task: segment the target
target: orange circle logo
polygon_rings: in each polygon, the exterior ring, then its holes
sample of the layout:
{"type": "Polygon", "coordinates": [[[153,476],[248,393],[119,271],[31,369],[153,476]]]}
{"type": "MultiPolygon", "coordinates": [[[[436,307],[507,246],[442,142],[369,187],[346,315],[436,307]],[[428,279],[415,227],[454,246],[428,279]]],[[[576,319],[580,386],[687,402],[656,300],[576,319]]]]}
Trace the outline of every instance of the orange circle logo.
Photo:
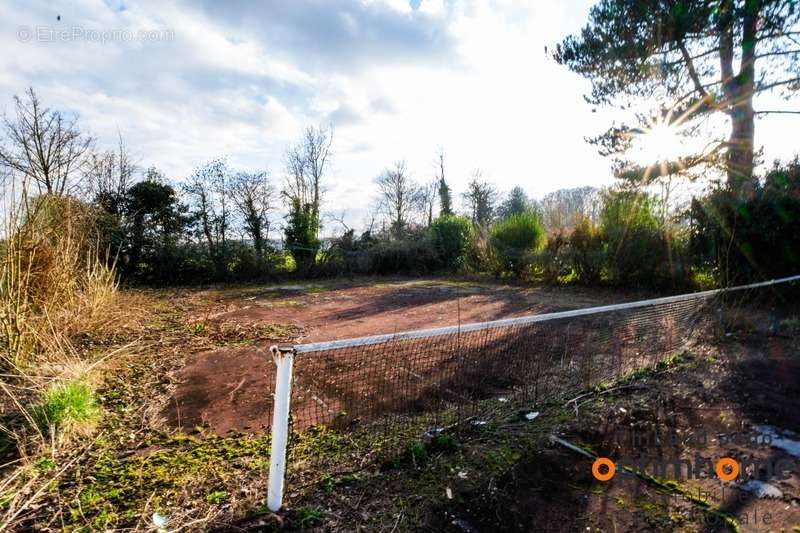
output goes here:
{"type": "Polygon", "coordinates": [[[604,457],[600,457],[595,460],[592,466],[592,473],[597,480],[602,481],[608,481],[615,475],[616,467],[614,462],[609,459],[604,457]],[[601,471],[605,469],[605,472],[601,471]]]}
{"type": "Polygon", "coordinates": [[[737,461],[729,457],[722,457],[716,464],[715,471],[719,479],[723,481],[731,481],[738,477],[740,471],[740,467],[737,461]]]}

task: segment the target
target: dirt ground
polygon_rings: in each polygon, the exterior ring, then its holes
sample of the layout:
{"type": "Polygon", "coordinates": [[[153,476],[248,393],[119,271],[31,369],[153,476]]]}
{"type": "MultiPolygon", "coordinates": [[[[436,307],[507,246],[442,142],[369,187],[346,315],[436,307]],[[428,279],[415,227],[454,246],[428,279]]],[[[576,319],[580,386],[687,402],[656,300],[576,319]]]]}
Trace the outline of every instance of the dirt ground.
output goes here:
{"type": "MultiPolygon", "coordinates": [[[[114,341],[124,346],[136,340],[136,350],[113,360],[97,397],[105,414],[97,437],[63,476],[59,490],[24,518],[29,530],[50,531],[58,519],[74,531],[153,530],[156,511],[168,520],[168,530],[259,531],[353,531],[473,533],[506,531],[609,532],[800,532],[800,478],[796,463],[784,480],[759,469],[747,469],[742,480],[672,479],[674,475],[635,476],[618,473],[609,483],[593,479],[590,458],[549,440],[553,434],[589,453],[621,461],[642,455],[667,460],[730,456],[745,463],[760,460],[771,464],[800,455],[800,317],[796,305],[789,315],[765,316],[746,311],[735,326],[709,336],[691,335],[688,350],[662,364],[585,391],[576,402],[491,398],[481,417],[430,435],[427,423],[390,460],[381,455],[385,434],[320,427],[292,434],[284,507],[276,516],[264,510],[269,460],[269,387],[273,365],[265,348],[274,342],[288,343],[398,331],[411,327],[443,325],[461,309],[462,322],[637,299],[648,295],[569,289],[543,289],[441,280],[365,280],[290,287],[241,287],[147,291],[141,305],[149,311],[143,323],[114,341]],[[736,433],[770,435],[770,444],[726,439],[736,433]],[[633,429],[661,439],[635,444],[624,438],[633,429]],[[759,476],[766,485],[746,483],[759,476]]],[[[574,327],[567,341],[578,353],[589,354],[572,339],[594,342],[587,332],[574,327]]],[[[665,338],[675,333],[655,322],[647,330],[665,338]]]]}
{"type": "Polygon", "coordinates": [[[274,366],[268,348],[273,343],[302,343],[331,340],[477,322],[530,314],[579,308],[631,300],[642,296],[596,289],[519,287],[493,283],[461,282],[432,279],[387,281],[333,282],[317,285],[261,287],[241,290],[212,290],[193,293],[187,326],[202,329],[202,334],[238,328],[246,332],[259,326],[272,325],[272,336],[263,337],[253,344],[227,346],[190,356],[189,363],[175,375],[177,388],[164,416],[176,428],[207,427],[221,436],[232,430],[258,434],[269,427],[272,417],[270,392],[274,386],[274,366]]]}
{"type": "MultiPolygon", "coordinates": [[[[475,428],[454,447],[388,470],[371,462],[369,447],[334,463],[304,459],[290,471],[286,508],[279,520],[230,516],[215,523],[220,531],[268,530],[283,522],[283,529],[467,532],[500,531],[606,532],[679,531],[711,533],[717,531],[765,532],[800,531],[800,335],[794,317],[791,331],[774,331],[763,325],[777,320],[752,315],[719,339],[700,339],[674,364],[602,392],[594,391],[572,404],[548,407],[536,423],[498,419],[494,429],[475,428]],[[680,479],[647,469],[639,476],[619,472],[610,482],[598,482],[591,474],[592,459],[542,438],[549,431],[591,453],[621,461],[645,457],[666,462],[684,459],[734,457],[744,465],[754,463],[742,479],[726,483],[716,479],[680,479]],[[760,462],[775,465],[780,460],[793,461],[784,480],[756,465],[760,462]],[[752,440],[752,436],[770,435],[771,444],[752,440]],[[646,442],[632,442],[633,435],[645,436],[646,442]]],[[[522,288],[491,284],[401,280],[389,282],[199,291],[184,295],[186,326],[215,347],[186,357],[186,365],[175,373],[167,419],[173,428],[200,426],[218,435],[234,430],[260,435],[270,424],[272,364],[267,348],[272,342],[301,343],[448,325],[461,318],[462,323],[638,299],[641,295],[571,289],[522,288]]]]}
{"type": "Polygon", "coordinates": [[[641,471],[651,479],[618,473],[608,483],[595,480],[591,473],[592,460],[556,443],[519,462],[495,483],[495,497],[485,487],[467,489],[455,499],[459,502],[433,514],[431,529],[443,531],[627,531],[692,531],[709,533],[719,531],[766,532],[800,530],[800,344],[797,339],[751,337],[729,339],[723,345],[686,355],[684,363],[659,375],[629,384],[609,395],[599,395],[582,405],[558,434],[565,440],[615,461],[644,457],[668,463],[684,459],[695,465],[698,456],[715,461],[723,457],[735,458],[745,471],[742,479],[724,483],[712,474],[709,479],[688,479],[684,464],[680,478],[671,465],[661,474],[652,466],[641,471]],[[784,479],[767,468],[782,461],[789,466],[784,479]],[[725,517],[733,518],[737,526],[726,523],[725,517]]]}

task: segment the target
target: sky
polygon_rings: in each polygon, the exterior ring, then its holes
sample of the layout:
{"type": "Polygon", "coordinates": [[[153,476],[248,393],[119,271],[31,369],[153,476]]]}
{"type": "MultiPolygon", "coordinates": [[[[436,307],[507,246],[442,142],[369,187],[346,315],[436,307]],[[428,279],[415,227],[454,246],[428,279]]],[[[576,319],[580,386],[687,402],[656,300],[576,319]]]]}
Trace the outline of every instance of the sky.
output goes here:
{"type": "MultiPolygon", "coordinates": [[[[301,0],[264,2],[201,0],[155,1],[79,0],[65,1],[3,0],[0,4],[0,111],[12,111],[12,97],[31,85],[49,107],[79,115],[82,129],[97,137],[98,148],[114,148],[119,133],[142,168],[154,165],[179,183],[200,163],[224,155],[234,169],[268,171],[277,186],[284,180],[284,153],[307,125],[334,125],[334,153],[323,207],[356,227],[363,223],[375,198],[375,177],[398,160],[405,160],[415,180],[426,183],[434,177],[434,160],[440,147],[444,150],[449,184],[459,194],[477,168],[503,192],[519,184],[534,198],[561,188],[614,183],[609,164],[584,138],[604,131],[614,120],[612,109],[594,109],[582,100],[590,83],[555,63],[544,51],[585,24],[592,0],[485,1],[403,0],[301,0]]],[[[777,116],[757,125],[758,143],[769,143],[768,159],[791,156],[793,145],[785,130],[791,118],[777,116]]]]}

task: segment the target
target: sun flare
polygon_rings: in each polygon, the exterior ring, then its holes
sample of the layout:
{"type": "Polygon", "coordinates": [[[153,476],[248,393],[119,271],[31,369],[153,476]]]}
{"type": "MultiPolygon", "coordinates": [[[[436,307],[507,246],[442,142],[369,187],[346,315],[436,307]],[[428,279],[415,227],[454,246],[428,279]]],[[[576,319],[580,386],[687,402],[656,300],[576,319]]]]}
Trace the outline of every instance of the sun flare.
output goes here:
{"type": "Polygon", "coordinates": [[[663,121],[646,130],[634,140],[632,156],[637,163],[643,166],[648,166],[660,163],[675,161],[686,153],[686,147],[676,128],[663,121]]]}

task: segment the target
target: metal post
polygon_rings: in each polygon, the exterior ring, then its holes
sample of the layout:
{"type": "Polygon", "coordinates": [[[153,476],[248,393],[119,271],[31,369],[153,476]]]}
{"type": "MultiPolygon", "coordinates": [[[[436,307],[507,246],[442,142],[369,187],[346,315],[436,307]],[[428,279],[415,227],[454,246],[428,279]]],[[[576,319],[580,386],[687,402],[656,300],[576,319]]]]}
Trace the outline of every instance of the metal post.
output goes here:
{"type": "Polygon", "coordinates": [[[288,439],[288,428],[291,391],[291,384],[294,349],[282,349],[277,346],[271,346],[271,350],[276,367],[276,382],[273,413],[271,453],[268,488],[267,505],[271,511],[276,512],[281,509],[283,496],[286,460],[286,450],[288,439]]]}

